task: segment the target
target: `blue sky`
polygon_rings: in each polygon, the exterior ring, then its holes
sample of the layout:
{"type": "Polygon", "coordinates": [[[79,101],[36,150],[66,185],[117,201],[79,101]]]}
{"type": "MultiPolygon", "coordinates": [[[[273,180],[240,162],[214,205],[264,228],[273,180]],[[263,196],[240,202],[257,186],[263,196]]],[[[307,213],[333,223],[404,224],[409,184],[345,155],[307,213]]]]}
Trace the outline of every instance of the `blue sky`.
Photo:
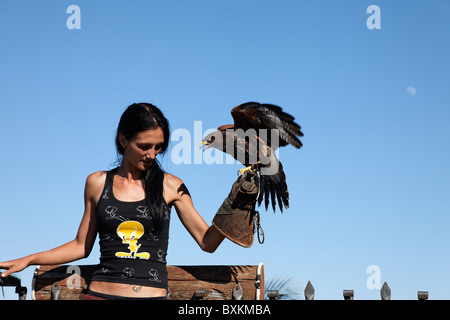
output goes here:
{"type": "MultiPolygon", "coordinates": [[[[192,134],[192,154],[199,143],[194,138],[194,122],[201,121],[203,131],[231,122],[230,108],[244,102],[253,101],[277,104],[296,117],[305,135],[301,151],[288,146],[280,151],[291,197],[291,206],[284,214],[260,211],[266,241],[247,250],[225,241],[214,254],[202,253],[173,213],[168,258],[168,264],[265,264],[266,277],[292,276],[301,290],[310,280],[316,289],[316,299],[342,299],[342,289],[354,289],[356,299],[379,299],[379,290],[369,288],[367,267],[379,266],[381,284],[386,281],[392,289],[392,299],[416,299],[418,290],[428,290],[432,299],[450,299],[449,267],[450,177],[449,127],[450,77],[449,1],[252,1],[135,1],[131,2],[95,1],[37,1],[1,0],[0,6],[0,110],[2,145],[0,193],[1,197],[0,260],[4,261],[58,246],[74,238],[83,212],[83,190],[86,177],[92,172],[112,168],[115,162],[114,135],[119,118],[125,107],[134,102],[150,102],[161,108],[171,123],[172,130],[185,129],[192,134]],[[68,29],[66,23],[71,14],[65,12],[71,4],[81,8],[81,29],[68,29]],[[381,29],[369,29],[365,23],[372,14],[365,12],[371,4],[380,7],[381,29]]],[[[170,148],[161,161],[165,170],[180,177],[188,186],[197,209],[207,222],[211,221],[235,178],[240,165],[174,164],[171,151],[178,141],[172,141],[170,148]]],[[[30,291],[33,266],[18,274],[30,291]]],[[[89,258],[76,263],[93,264],[98,262],[99,251],[96,244],[89,258]]],[[[5,288],[5,298],[16,298],[14,290],[5,288]]]]}

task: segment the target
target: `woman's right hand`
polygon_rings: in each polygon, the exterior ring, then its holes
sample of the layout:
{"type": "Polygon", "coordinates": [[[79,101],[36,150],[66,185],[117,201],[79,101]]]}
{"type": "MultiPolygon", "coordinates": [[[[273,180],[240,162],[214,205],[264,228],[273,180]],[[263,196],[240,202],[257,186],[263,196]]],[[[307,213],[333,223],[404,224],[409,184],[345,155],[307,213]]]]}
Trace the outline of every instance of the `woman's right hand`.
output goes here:
{"type": "Polygon", "coordinates": [[[6,277],[13,273],[19,272],[23,270],[29,266],[29,261],[31,260],[27,257],[22,258],[3,262],[0,262],[0,269],[6,269],[6,271],[2,272],[1,277],[6,277]]]}

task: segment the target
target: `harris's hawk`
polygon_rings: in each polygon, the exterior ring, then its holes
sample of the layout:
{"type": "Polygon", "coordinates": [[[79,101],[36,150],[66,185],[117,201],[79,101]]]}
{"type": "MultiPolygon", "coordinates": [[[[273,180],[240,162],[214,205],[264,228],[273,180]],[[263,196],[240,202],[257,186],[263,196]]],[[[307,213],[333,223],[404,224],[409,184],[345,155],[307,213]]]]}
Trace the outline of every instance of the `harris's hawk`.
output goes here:
{"type": "Polygon", "coordinates": [[[250,170],[256,174],[256,181],[259,187],[258,206],[264,199],[266,211],[268,209],[270,200],[274,213],[277,201],[281,212],[289,206],[289,194],[286,182],[286,177],[281,163],[275,154],[278,148],[291,144],[296,148],[301,148],[302,144],[298,137],[302,137],[301,127],[294,122],[295,118],[291,115],[284,112],[281,107],[270,104],[262,104],[255,102],[248,102],[232,108],[231,113],[235,124],[222,125],[214,132],[206,136],[202,141],[201,146],[207,146],[204,150],[211,147],[217,149],[230,155],[239,162],[247,167],[239,171],[250,170]]]}

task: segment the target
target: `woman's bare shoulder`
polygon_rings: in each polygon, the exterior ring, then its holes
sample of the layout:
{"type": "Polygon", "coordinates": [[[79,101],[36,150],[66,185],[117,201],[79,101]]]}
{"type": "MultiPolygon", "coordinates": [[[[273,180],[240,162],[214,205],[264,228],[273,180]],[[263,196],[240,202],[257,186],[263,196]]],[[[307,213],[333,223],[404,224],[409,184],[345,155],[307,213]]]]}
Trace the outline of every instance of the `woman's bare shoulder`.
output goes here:
{"type": "Polygon", "coordinates": [[[103,185],[106,179],[106,176],[107,172],[105,171],[99,171],[89,174],[86,180],[86,183],[91,185],[94,186],[99,184],[103,185]]]}
{"type": "Polygon", "coordinates": [[[86,179],[85,191],[87,196],[90,198],[97,199],[101,193],[103,189],[105,183],[107,171],[98,171],[89,175],[86,179]]]}
{"type": "Polygon", "coordinates": [[[177,199],[180,199],[181,196],[186,195],[190,196],[186,186],[182,180],[178,177],[172,174],[168,173],[164,173],[164,190],[165,196],[169,201],[168,203],[177,199]]]}
{"type": "Polygon", "coordinates": [[[164,173],[164,185],[171,189],[176,189],[182,185],[183,184],[184,184],[182,180],[178,177],[172,174],[168,173],[164,173]]]}

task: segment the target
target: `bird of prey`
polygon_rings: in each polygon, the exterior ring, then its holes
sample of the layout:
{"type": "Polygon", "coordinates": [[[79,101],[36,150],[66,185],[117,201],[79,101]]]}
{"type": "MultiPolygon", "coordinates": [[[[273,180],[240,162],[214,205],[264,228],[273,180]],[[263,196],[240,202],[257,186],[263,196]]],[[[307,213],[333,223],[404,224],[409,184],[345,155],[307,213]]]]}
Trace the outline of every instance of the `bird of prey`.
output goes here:
{"type": "Polygon", "coordinates": [[[222,125],[214,132],[206,136],[201,143],[202,147],[206,145],[205,150],[209,148],[215,148],[230,155],[246,167],[238,171],[251,170],[255,175],[255,180],[259,188],[258,206],[260,206],[263,200],[267,211],[270,200],[274,213],[277,201],[279,208],[282,213],[284,207],[289,208],[289,194],[286,182],[286,177],[281,163],[275,153],[279,147],[291,145],[298,149],[303,146],[298,137],[303,137],[300,126],[294,122],[295,118],[291,115],[284,112],[281,107],[271,104],[261,104],[257,102],[247,102],[233,108],[230,112],[235,124],[222,125]]]}

